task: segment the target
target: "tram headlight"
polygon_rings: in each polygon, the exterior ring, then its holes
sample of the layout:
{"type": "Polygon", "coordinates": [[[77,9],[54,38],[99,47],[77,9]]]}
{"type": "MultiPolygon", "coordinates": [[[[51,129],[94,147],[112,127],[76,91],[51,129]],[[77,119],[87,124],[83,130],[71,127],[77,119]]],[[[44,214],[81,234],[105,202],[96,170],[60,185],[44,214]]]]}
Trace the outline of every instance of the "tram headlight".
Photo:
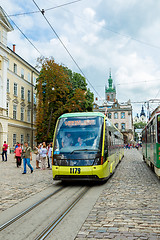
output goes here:
{"type": "Polygon", "coordinates": [[[100,158],[95,158],[93,166],[94,165],[100,165],[100,158]]]}
{"type": "Polygon", "coordinates": [[[54,158],[53,161],[53,165],[58,166],[57,159],[54,158]]]}

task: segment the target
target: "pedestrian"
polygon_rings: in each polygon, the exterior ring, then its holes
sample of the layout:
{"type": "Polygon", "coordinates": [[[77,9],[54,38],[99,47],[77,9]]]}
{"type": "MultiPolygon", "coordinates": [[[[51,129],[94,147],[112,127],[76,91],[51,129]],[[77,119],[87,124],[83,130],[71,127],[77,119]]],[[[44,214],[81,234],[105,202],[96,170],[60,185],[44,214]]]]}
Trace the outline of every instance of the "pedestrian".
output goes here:
{"type": "Polygon", "coordinates": [[[26,174],[26,165],[28,165],[28,166],[31,170],[31,174],[33,172],[33,168],[30,163],[30,162],[32,159],[32,151],[31,147],[29,147],[27,142],[24,143],[25,147],[23,151],[23,158],[24,172],[21,174],[26,174]]]}
{"type": "Polygon", "coordinates": [[[7,153],[8,145],[5,140],[4,143],[2,147],[2,161],[6,161],[7,161],[7,153]],[[4,154],[5,156],[5,160],[4,159],[4,154]]]}
{"type": "Polygon", "coordinates": [[[39,167],[40,157],[40,151],[41,145],[39,144],[37,148],[35,145],[34,150],[35,155],[36,153],[36,169],[37,169],[41,168],[39,167]]]}
{"type": "Polygon", "coordinates": [[[19,145],[18,141],[15,145],[15,149],[18,148],[18,143],[19,145]]]}
{"type": "Polygon", "coordinates": [[[50,145],[51,144],[47,144],[47,158],[48,162],[47,160],[48,164],[48,167],[46,168],[50,168],[49,156],[48,156],[50,145]]]}
{"type": "Polygon", "coordinates": [[[40,150],[40,154],[42,167],[42,170],[45,170],[46,166],[47,151],[46,145],[44,141],[40,150]]]}
{"type": "Polygon", "coordinates": [[[48,153],[49,161],[50,169],[52,169],[52,150],[53,152],[52,144],[49,144],[49,149],[48,153]]]}
{"type": "Polygon", "coordinates": [[[16,148],[14,152],[15,154],[16,161],[17,167],[21,166],[21,157],[22,151],[21,144],[18,143],[18,147],[16,148]]]}

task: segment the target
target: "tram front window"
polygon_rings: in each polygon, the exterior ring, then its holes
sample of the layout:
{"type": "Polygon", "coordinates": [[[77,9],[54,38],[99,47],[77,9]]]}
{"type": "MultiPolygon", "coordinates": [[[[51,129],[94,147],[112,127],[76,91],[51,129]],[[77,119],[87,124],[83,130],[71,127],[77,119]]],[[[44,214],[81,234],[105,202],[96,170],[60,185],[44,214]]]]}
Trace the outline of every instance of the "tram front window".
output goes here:
{"type": "MultiPolygon", "coordinates": [[[[65,159],[70,161],[69,165],[72,165],[71,162],[74,161],[73,166],[74,165],[78,164],[79,165],[88,165],[87,161],[91,157],[91,153],[95,155],[98,152],[100,152],[101,146],[101,137],[103,118],[101,117],[77,117],[73,118],[64,118],[60,119],[60,120],[57,130],[54,147],[54,155],[61,155],[60,159],[65,159]],[[82,158],[86,160],[82,162],[82,158]]],[[[90,161],[89,165],[93,164],[93,159],[91,164],[91,162],[90,161]]]]}

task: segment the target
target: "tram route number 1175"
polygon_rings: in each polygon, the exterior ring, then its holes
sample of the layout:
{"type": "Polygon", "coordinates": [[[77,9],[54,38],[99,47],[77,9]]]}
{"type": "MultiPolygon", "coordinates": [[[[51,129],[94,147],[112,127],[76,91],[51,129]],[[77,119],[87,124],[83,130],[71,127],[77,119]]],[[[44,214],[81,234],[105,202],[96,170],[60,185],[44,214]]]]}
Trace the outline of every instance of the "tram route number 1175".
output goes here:
{"type": "Polygon", "coordinates": [[[81,168],[70,168],[70,173],[73,174],[80,174],[81,170],[81,168]]]}

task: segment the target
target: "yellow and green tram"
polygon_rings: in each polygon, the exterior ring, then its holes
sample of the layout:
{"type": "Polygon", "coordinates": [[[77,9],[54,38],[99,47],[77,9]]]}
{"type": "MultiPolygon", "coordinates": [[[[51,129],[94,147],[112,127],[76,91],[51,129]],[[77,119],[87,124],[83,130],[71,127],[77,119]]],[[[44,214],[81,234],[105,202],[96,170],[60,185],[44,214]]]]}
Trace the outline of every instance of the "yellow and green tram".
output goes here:
{"type": "Polygon", "coordinates": [[[142,150],[143,158],[147,164],[151,167],[159,178],[160,178],[160,113],[156,113],[150,120],[142,132],[142,150]]]}
{"type": "Polygon", "coordinates": [[[123,135],[119,131],[108,119],[105,115],[101,113],[91,112],[84,112],[82,113],[74,113],[62,114],[57,121],[53,141],[53,164],[52,168],[53,174],[53,179],[56,180],[104,180],[108,178],[114,171],[116,167],[121,160],[124,155],[123,144],[123,135]]]}

